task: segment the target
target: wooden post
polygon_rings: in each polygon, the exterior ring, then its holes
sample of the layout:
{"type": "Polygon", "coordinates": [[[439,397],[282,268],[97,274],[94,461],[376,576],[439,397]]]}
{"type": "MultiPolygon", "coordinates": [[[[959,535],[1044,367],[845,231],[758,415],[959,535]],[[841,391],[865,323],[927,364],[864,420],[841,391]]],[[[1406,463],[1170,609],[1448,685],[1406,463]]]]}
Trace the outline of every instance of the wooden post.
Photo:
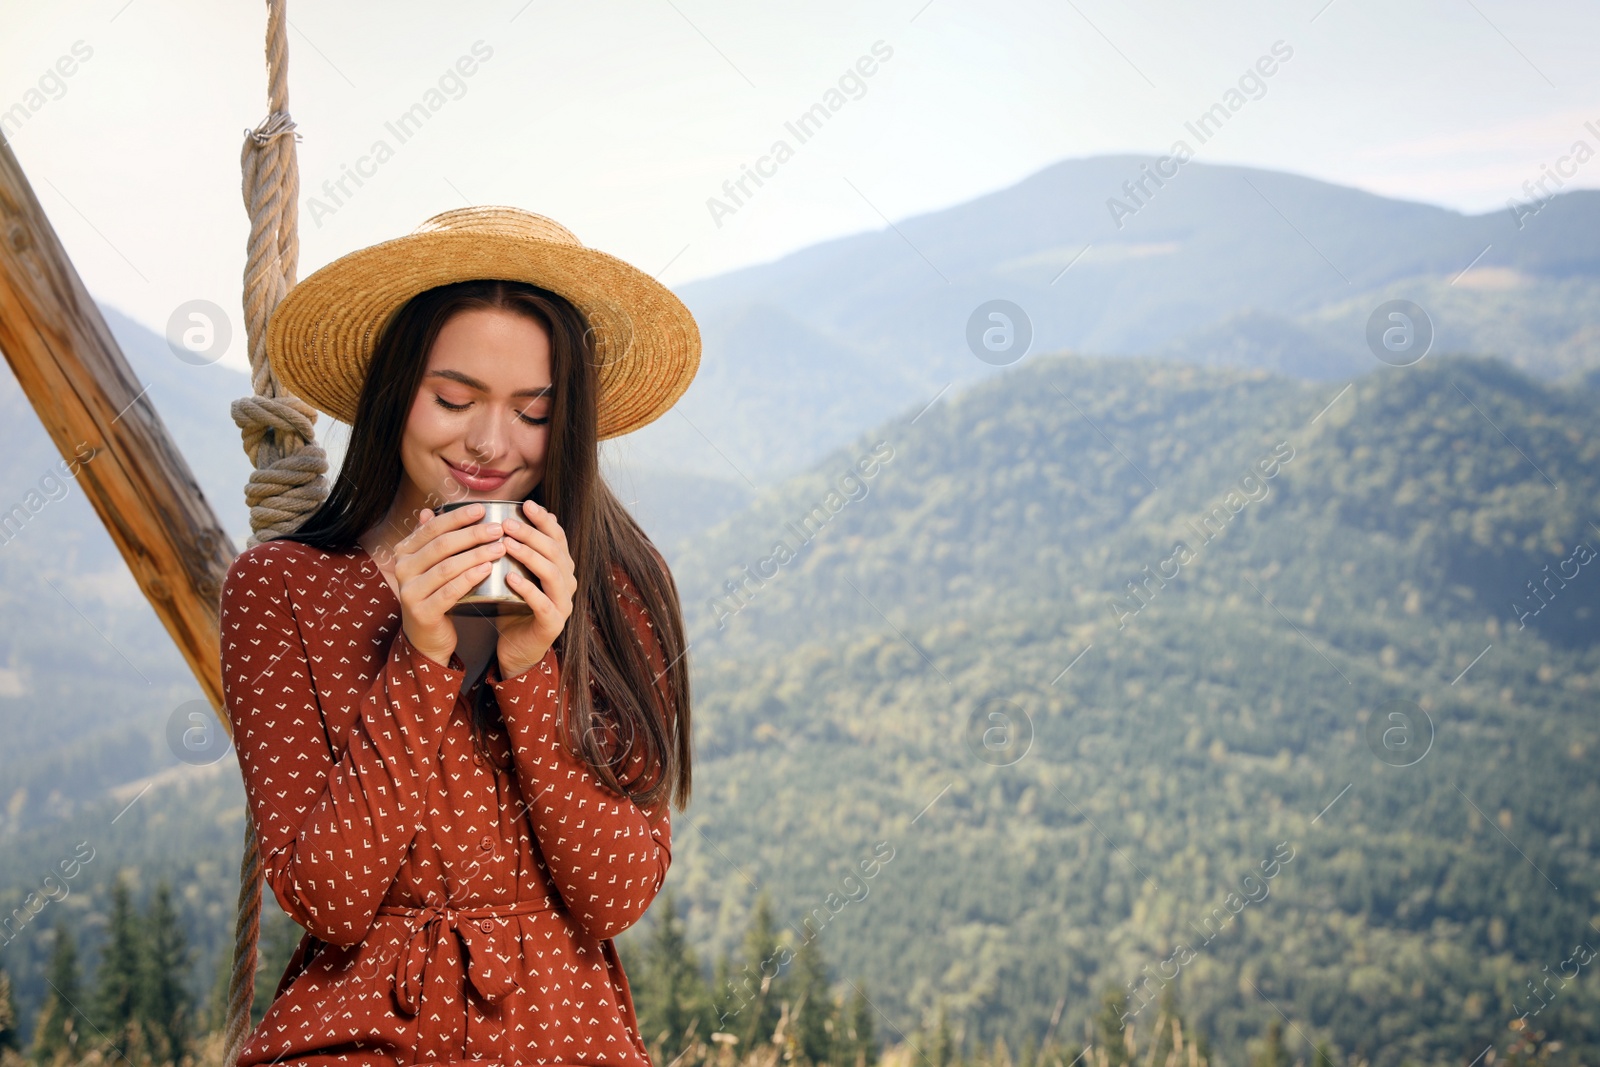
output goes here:
{"type": "Polygon", "coordinates": [[[77,478],[141,588],[216,710],[222,707],[219,629],[219,591],[234,554],[232,545],[62,247],[9,146],[0,135],[0,346],[23,390],[64,459],[78,467],[77,478]]]}

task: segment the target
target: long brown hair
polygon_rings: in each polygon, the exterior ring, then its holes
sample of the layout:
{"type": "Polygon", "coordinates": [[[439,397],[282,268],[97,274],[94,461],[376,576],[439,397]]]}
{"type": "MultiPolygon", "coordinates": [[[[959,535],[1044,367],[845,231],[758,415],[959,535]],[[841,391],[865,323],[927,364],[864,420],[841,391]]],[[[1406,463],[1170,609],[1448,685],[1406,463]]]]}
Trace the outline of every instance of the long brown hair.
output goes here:
{"type": "MultiPolygon", "coordinates": [[[[381,332],[362,387],[344,461],[326,500],[292,533],[281,537],[333,552],[349,551],[386,516],[399,490],[402,476],[401,446],[408,415],[424,375],[429,351],[446,321],[461,310],[495,308],[524,315],[540,323],[550,336],[553,397],[545,475],[529,496],[555,514],[566,532],[578,583],[572,612],[555,644],[561,676],[561,741],[609,787],[643,805],[671,796],[681,810],[688,802],[691,786],[691,719],[684,628],[676,585],[663,558],[605,482],[598,460],[598,373],[586,319],[568,300],[551,291],[518,281],[478,280],[444,285],[418,294],[400,309],[381,332]],[[665,692],[677,712],[669,728],[660,683],[618,601],[610,564],[620,565],[642,602],[667,662],[665,692]],[[619,775],[633,754],[644,755],[644,772],[627,782],[619,775]],[[608,732],[623,742],[609,761],[605,750],[608,732]],[[591,699],[591,683],[606,697],[601,706],[591,699]]],[[[490,687],[481,685],[473,726],[480,736],[500,723],[490,687]]]]}

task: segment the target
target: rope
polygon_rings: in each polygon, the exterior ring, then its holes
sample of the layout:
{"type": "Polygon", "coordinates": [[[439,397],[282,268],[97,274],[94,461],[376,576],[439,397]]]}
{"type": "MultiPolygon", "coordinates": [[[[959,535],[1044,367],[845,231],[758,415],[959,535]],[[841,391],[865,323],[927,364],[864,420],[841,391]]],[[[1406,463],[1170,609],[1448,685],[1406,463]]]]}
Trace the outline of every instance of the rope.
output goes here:
{"type": "MultiPolygon", "coordinates": [[[[287,25],[284,0],[268,0],[266,54],[269,88],[269,115],[256,129],[246,131],[241,157],[243,198],[251,221],[243,295],[253,396],[234,400],[230,409],[254,468],[245,489],[252,531],[249,547],[295,529],[327,496],[327,458],[314,439],[315,410],[283,388],[272,372],[266,353],[266,326],[272,311],[295,283],[298,257],[297,206],[299,184],[295,143],[299,138],[288,112],[287,25]]],[[[235,1067],[251,1028],[263,885],[263,867],[257,828],[247,806],[233,960],[224,1033],[224,1067],[235,1067]]]]}

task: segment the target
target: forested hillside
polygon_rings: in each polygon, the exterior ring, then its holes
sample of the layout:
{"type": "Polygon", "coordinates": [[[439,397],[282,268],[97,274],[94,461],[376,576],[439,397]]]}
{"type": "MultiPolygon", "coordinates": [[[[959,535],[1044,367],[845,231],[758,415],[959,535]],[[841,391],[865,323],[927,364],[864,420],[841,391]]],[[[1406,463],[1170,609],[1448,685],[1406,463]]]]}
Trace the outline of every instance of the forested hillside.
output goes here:
{"type": "MultiPolygon", "coordinates": [[[[691,636],[697,724],[696,802],[675,823],[672,887],[702,961],[736,949],[762,889],[795,943],[814,933],[842,999],[846,977],[869,991],[889,1043],[932,1027],[942,1011],[968,1048],[1083,1039],[1108,985],[1126,990],[1143,1026],[1170,990],[1224,1063],[1241,1063],[1276,1019],[1291,1054],[1311,1062],[1308,1041],[1327,1041],[1340,1062],[1465,1064],[1533,1008],[1570,1057],[1600,1058],[1600,985],[1573,947],[1600,937],[1597,615],[1595,394],[1543,385],[1498,361],[1459,357],[1327,384],[1153,361],[1046,356],[884,424],[672,556],[691,636]]],[[[6,844],[0,903],[7,912],[83,840],[97,850],[70,887],[0,952],[26,1017],[41,1001],[49,925],[64,919],[97,959],[114,871],[123,869],[140,903],[166,877],[196,938],[195,996],[209,988],[231,906],[242,807],[234,768],[226,761],[20,828],[6,844]]],[[[625,936],[630,953],[651,933],[651,921],[625,936]]]]}
{"type": "MultiPolygon", "coordinates": [[[[722,937],[745,891],[728,860],[803,912],[874,839],[894,841],[898,858],[865,903],[848,907],[827,934],[841,968],[884,990],[890,1015],[914,1020],[947,1002],[978,1036],[1041,1034],[1064,995],[1064,1028],[1080,1032],[1103,987],[1172,971],[1183,944],[1196,952],[1175,983],[1221,1048],[1237,1050],[1282,1010],[1304,1034],[1381,1063],[1469,1060],[1530,1005],[1523,981],[1561,970],[1597,915],[1596,582],[1590,573],[1597,466],[1594,395],[1554,392],[1493,361],[1462,360],[1371,374],[1348,388],[1165,365],[1049,358],[869,437],[689,552],[677,568],[694,623],[708,785],[699,826],[721,848],[686,880],[697,934],[722,937]],[[719,632],[707,599],[756,561],[880,438],[895,450],[865,497],[846,504],[800,560],[780,569],[719,632]],[[1263,883],[1271,892],[1217,933],[1205,916],[1263,883]],[[1268,884],[1259,869],[1282,846],[1295,855],[1268,884]],[[1543,608],[1526,585],[1553,575],[1543,608]]],[[[1593,1061],[1600,987],[1587,971],[1562,989],[1541,1018],[1593,1061]]]]}

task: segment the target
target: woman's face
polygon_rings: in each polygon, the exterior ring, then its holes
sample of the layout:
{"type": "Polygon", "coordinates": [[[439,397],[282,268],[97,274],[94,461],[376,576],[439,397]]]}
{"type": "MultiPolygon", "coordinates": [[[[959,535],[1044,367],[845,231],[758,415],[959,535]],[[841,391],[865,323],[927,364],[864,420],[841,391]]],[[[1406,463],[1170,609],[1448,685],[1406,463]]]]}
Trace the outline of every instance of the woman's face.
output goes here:
{"type": "Polygon", "coordinates": [[[471,309],[457,312],[441,328],[429,354],[426,369],[407,419],[400,452],[411,499],[438,501],[526,498],[542,480],[549,437],[551,369],[549,336],[543,326],[531,317],[501,309],[471,309]]]}

